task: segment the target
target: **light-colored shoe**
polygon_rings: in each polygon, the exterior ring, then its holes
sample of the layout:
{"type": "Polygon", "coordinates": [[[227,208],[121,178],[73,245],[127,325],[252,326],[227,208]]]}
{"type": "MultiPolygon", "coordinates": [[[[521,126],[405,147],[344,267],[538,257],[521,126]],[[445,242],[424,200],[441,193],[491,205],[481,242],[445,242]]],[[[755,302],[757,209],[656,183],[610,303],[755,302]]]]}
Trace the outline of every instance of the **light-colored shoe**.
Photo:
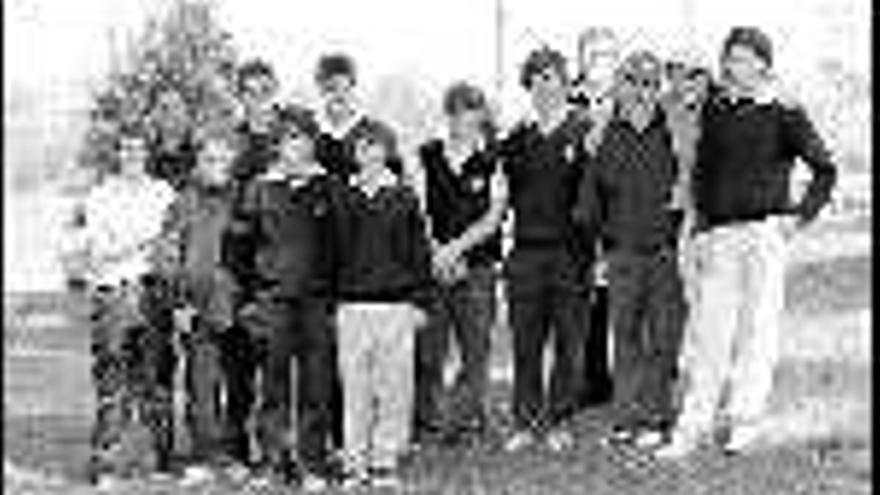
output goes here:
{"type": "Polygon", "coordinates": [[[98,492],[105,493],[119,493],[127,484],[126,480],[116,475],[110,474],[103,474],[98,477],[95,485],[98,492]]]}
{"type": "Polygon", "coordinates": [[[664,437],[662,432],[655,430],[647,430],[638,434],[634,440],[634,444],[637,448],[644,449],[655,449],[660,447],[664,441],[664,437]]]}
{"type": "Polygon", "coordinates": [[[658,448],[653,452],[653,456],[657,459],[662,460],[673,460],[685,458],[696,450],[698,446],[698,439],[696,435],[684,433],[679,431],[674,431],[671,436],[670,441],[666,444],[658,448]]]}
{"type": "Polygon", "coordinates": [[[727,454],[734,455],[745,451],[754,446],[759,439],[763,432],[757,425],[739,425],[731,428],[727,441],[722,444],[722,450],[727,454]]]}
{"type": "Polygon", "coordinates": [[[545,438],[545,444],[552,452],[561,452],[572,449],[575,443],[573,434],[567,429],[560,428],[549,432],[545,438]]]}
{"type": "Polygon", "coordinates": [[[536,443],[536,436],[530,431],[526,430],[522,430],[516,432],[508,438],[504,445],[504,451],[511,453],[519,451],[529,447],[536,443]]]}
{"type": "Polygon", "coordinates": [[[366,488],[371,486],[371,478],[367,472],[358,472],[347,475],[341,484],[341,488],[346,491],[355,490],[361,488],[366,488]]]}
{"type": "Polygon", "coordinates": [[[224,468],[224,475],[229,478],[232,482],[238,484],[246,482],[250,475],[250,471],[245,465],[236,462],[224,468]]]}
{"type": "Polygon", "coordinates": [[[216,477],[214,471],[208,467],[203,465],[192,465],[194,466],[189,466],[184,469],[183,477],[180,480],[179,484],[183,487],[190,487],[201,486],[212,483],[216,477]]]}
{"type": "Polygon", "coordinates": [[[371,487],[380,488],[386,488],[391,489],[401,487],[402,482],[398,475],[392,472],[372,476],[369,483],[371,487]]]}
{"type": "Polygon", "coordinates": [[[305,474],[302,479],[300,485],[304,492],[309,493],[317,493],[328,489],[328,482],[323,478],[313,474],[305,474]]]}

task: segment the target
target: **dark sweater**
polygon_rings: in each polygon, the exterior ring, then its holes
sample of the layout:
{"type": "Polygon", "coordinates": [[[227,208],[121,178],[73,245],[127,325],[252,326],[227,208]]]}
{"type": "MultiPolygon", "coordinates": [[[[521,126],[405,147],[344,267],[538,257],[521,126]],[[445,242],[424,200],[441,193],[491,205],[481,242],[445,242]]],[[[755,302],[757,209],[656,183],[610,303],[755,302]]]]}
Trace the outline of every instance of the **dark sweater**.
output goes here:
{"type": "Polygon", "coordinates": [[[573,213],[579,183],[584,169],[590,161],[583,144],[590,123],[571,112],[564,122],[547,135],[542,134],[536,123],[522,123],[515,127],[501,143],[503,166],[510,186],[510,202],[515,215],[514,226],[515,247],[569,247],[579,252],[590,248],[579,244],[588,241],[574,221],[573,213]]]}
{"type": "MultiPolygon", "coordinates": [[[[452,170],[445,154],[443,141],[436,139],[426,143],[419,148],[419,155],[427,180],[427,213],[431,221],[432,233],[435,239],[442,243],[449,242],[462,234],[474,223],[484,216],[490,207],[490,181],[496,166],[495,154],[488,150],[475,152],[463,163],[461,172],[457,174],[452,170]]],[[[500,233],[497,233],[464,254],[471,267],[491,264],[501,259],[500,233]]]]}
{"type": "Polygon", "coordinates": [[[332,209],[339,186],[335,179],[327,175],[313,176],[307,183],[294,188],[284,179],[257,179],[249,186],[242,208],[237,213],[238,233],[251,238],[255,247],[255,258],[254,262],[257,291],[268,291],[281,298],[328,297],[332,291],[332,214],[332,209]]]}
{"type": "Polygon", "coordinates": [[[773,214],[794,214],[804,221],[812,220],[828,201],[836,179],[836,170],[829,153],[802,107],[789,108],[777,102],[758,104],[751,99],[734,102],[716,93],[703,109],[701,136],[694,173],[694,195],[701,222],[705,228],[737,222],[762,219],[773,214]],[[814,174],[803,199],[797,206],[791,203],[789,186],[790,175],[795,158],[802,158],[814,174]]]}
{"type": "Polygon", "coordinates": [[[402,185],[382,187],[373,197],[369,197],[357,187],[349,186],[344,188],[336,209],[335,249],[337,290],[340,301],[357,302],[400,302],[409,301],[427,309],[430,304],[431,277],[430,268],[430,253],[417,198],[410,189],[402,185]]]}
{"type": "Polygon", "coordinates": [[[664,247],[674,246],[677,236],[677,220],[668,207],[677,177],[677,161],[672,146],[672,140],[663,114],[658,111],[647,128],[639,132],[627,121],[618,117],[612,120],[604,131],[602,142],[596,151],[595,166],[588,168],[581,184],[577,216],[586,219],[592,214],[592,230],[600,232],[605,248],[636,252],[652,252],[664,247]]]}

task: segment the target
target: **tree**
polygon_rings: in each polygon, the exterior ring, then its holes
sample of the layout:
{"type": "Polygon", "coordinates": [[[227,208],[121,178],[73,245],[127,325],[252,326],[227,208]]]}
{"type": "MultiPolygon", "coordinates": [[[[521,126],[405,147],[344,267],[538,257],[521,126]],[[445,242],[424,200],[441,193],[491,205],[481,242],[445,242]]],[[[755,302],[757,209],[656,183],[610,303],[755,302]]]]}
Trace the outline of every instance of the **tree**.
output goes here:
{"type": "MultiPolygon", "coordinates": [[[[125,125],[143,126],[154,145],[160,148],[173,148],[185,140],[196,139],[206,133],[230,131],[239,112],[235,88],[237,54],[231,36],[218,25],[213,5],[205,0],[172,0],[166,12],[148,21],[143,33],[131,38],[117,66],[111,70],[106,85],[95,94],[88,125],[77,162],[80,166],[94,168],[101,176],[113,166],[113,149],[117,134],[125,125]]],[[[177,184],[186,171],[178,168],[153,170],[153,174],[177,184]]]]}

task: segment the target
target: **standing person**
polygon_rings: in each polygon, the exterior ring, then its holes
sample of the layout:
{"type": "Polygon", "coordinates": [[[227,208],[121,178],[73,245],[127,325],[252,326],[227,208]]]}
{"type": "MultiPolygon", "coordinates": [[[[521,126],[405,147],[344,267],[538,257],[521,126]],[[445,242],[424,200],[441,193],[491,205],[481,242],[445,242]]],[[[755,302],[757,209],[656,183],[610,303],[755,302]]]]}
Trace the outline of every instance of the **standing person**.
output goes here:
{"type": "Polygon", "coordinates": [[[243,325],[250,330],[257,352],[257,362],[261,377],[261,400],[257,420],[257,437],[264,459],[257,481],[263,482],[278,477],[285,478],[292,474],[289,438],[291,411],[291,366],[293,356],[298,360],[297,449],[301,482],[308,491],[324,488],[328,474],[328,450],[331,422],[329,411],[335,366],[332,351],[332,329],[330,325],[330,299],[333,283],[333,266],[331,236],[332,206],[336,182],[314,158],[314,147],[318,132],[317,123],[309,110],[291,105],[280,109],[278,119],[278,158],[250,186],[237,220],[255,240],[256,256],[255,265],[259,278],[253,303],[243,310],[243,325]]]}
{"type": "Polygon", "coordinates": [[[661,61],[649,51],[637,51],[626,58],[616,72],[615,113],[604,128],[602,138],[594,152],[595,165],[585,177],[579,194],[578,215],[596,215],[592,221],[601,235],[603,251],[608,261],[610,318],[614,339],[614,377],[615,429],[612,439],[625,441],[636,439],[642,444],[659,443],[659,434],[665,430],[672,418],[674,376],[685,310],[678,264],[677,246],[680,217],[671,202],[678,177],[677,157],[666,117],[657,104],[663,71],[661,61]]]}
{"type": "MultiPolygon", "coordinates": [[[[572,87],[571,101],[589,119],[595,124],[605,120],[613,105],[613,87],[614,73],[620,60],[620,43],[614,31],[606,27],[595,27],[586,30],[579,39],[579,75],[572,87]]],[[[600,256],[595,263],[595,281],[590,310],[590,333],[584,341],[584,387],[580,399],[581,407],[589,407],[603,404],[612,398],[613,390],[610,359],[607,260],[600,256]]],[[[598,133],[599,129],[593,129],[591,133],[598,133]]]]}
{"type": "Polygon", "coordinates": [[[471,433],[480,434],[486,425],[485,395],[488,384],[491,335],[496,313],[495,294],[496,264],[501,258],[499,226],[504,213],[504,203],[494,196],[492,181],[498,170],[487,100],[480,89],[467,83],[456,83],[444,94],[443,107],[449,123],[447,137],[429,140],[418,151],[425,176],[426,208],[434,245],[433,266],[435,277],[441,281],[434,313],[429,327],[419,333],[417,341],[416,438],[434,433],[447,433],[455,436],[471,433]],[[450,333],[455,335],[462,362],[451,396],[452,411],[443,415],[438,402],[443,388],[443,371],[450,333]]]}
{"type": "Polygon", "coordinates": [[[161,472],[169,472],[173,442],[173,412],[171,396],[174,372],[174,355],[172,343],[172,295],[163,273],[165,268],[156,254],[164,216],[175,195],[169,184],[146,175],[148,157],[146,136],[140,129],[124,128],[117,141],[118,165],[89,195],[84,206],[82,238],[88,268],[86,277],[93,299],[92,324],[92,376],[97,395],[98,408],[92,435],[93,458],[92,473],[100,486],[107,487],[131,473],[131,466],[136,465],[161,472]],[[146,425],[146,439],[134,433],[132,425],[146,425]]]}
{"type": "Polygon", "coordinates": [[[411,410],[413,401],[415,332],[426,322],[425,312],[431,301],[431,254],[417,195],[388,169],[389,160],[396,156],[395,136],[388,126],[368,120],[357,126],[352,135],[358,172],[351,177],[337,208],[337,281],[339,308],[337,313],[338,357],[344,393],[344,460],[349,477],[345,484],[352,486],[367,484],[385,486],[398,484],[398,463],[410,440],[411,410]]]}
{"type": "Polygon", "coordinates": [[[232,193],[229,181],[235,153],[231,143],[223,137],[211,135],[203,140],[197,154],[197,163],[190,180],[173,204],[166,222],[166,242],[176,258],[179,302],[175,316],[187,356],[185,362],[187,408],[186,415],[191,443],[191,450],[183,481],[187,485],[199,484],[212,480],[216,469],[225,467],[230,457],[225,444],[221,398],[227,385],[222,366],[222,340],[233,324],[233,307],[237,287],[231,274],[222,264],[222,245],[224,233],[231,221],[232,193]]]}
{"type": "MultiPolygon", "coordinates": [[[[354,147],[352,130],[362,122],[374,120],[367,116],[356,93],[358,86],[358,73],[354,59],[346,53],[331,53],[323,56],[319,59],[315,73],[315,79],[322,101],[322,107],[318,114],[321,131],[317,147],[317,158],[331,173],[344,179],[357,172],[358,168],[354,155],[354,147]]],[[[394,173],[398,174],[402,173],[400,159],[395,157],[389,165],[394,173]]]]}
{"type": "Polygon", "coordinates": [[[727,435],[723,448],[732,453],[747,447],[762,433],[760,421],[772,389],[772,377],[778,354],[780,319],[784,302],[785,253],[789,237],[814,219],[828,201],[836,179],[836,170],[830,155],[803,108],[781,95],[772,75],[773,50],[770,38],[756,27],[732,28],[723,45],[721,89],[706,102],[701,121],[701,134],[694,173],[693,193],[698,217],[698,232],[693,241],[699,271],[696,302],[687,326],[681,363],[686,379],[683,404],[668,445],[655,452],[659,458],[678,458],[691,453],[716,426],[715,418],[720,416],[727,435]],[[813,171],[813,179],[800,201],[794,204],[789,195],[790,174],[795,158],[801,158],[813,171]],[[722,388],[729,387],[726,403],[721,402],[722,388]]]}
{"type": "Polygon", "coordinates": [[[574,439],[564,423],[576,410],[583,377],[583,340],[590,332],[588,311],[595,243],[590,234],[581,232],[572,215],[579,181],[588,160],[584,139],[590,124],[578,117],[568,104],[568,80],[565,57],[560,53],[547,47],[530,52],[522,68],[521,83],[531,96],[535,119],[518,124],[502,142],[503,167],[509,188],[509,202],[514,214],[514,247],[506,265],[514,355],[514,379],[513,410],[516,431],[505,444],[506,450],[515,451],[532,444],[542,436],[553,450],[568,448],[574,439]],[[543,354],[552,330],[555,351],[548,392],[543,383],[543,354]]]}
{"type": "MultiPolygon", "coordinates": [[[[236,223],[232,223],[224,237],[222,251],[223,263],[234,276],[238,289],[234,303],[234,325],[221,337],[222,363],[228,386],[227,400],[224,405],[225,435],[234,459],[244,466],[251,465],[251,439],[248,426],[256,397],[256,348],[250,334],[238,320],[238,311],[253,299],[259,277],[254,262],[256,255],[255,239],[246,231],[236,231],[236,223]]],[[[245,62],[239,69],[237,76],[238,92],[244,112],[243,121],[236,127],[237,153],[231,172],[233,215],[238,216],[244,203],[245,192],[257,176],[264,172],[277,156],[273,133],[276,117],[275,97],[278,86],[277,78],[270,64],[258,59],[245,62]]]]}

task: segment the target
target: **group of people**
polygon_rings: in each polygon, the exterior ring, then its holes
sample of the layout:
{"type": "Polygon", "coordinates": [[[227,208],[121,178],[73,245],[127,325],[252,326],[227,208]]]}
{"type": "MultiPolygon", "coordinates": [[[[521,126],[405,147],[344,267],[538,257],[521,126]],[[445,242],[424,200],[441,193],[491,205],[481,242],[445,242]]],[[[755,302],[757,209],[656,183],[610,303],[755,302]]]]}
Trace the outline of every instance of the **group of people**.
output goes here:
{"type": "Polygon", "coordinates": [[[789,235],[816,217],[829,198],[836,178],[832,159],[802,107],[782,92],[772,75],[773,48],[767,35],[755,27],[733,28],[721,48],[721,74],[680,61],[662,61],[648,50],[628,53],[603,80],[571,78],[563,54],[546,46],[532,51],[521,66],[519,82],[530,98],[534,113],[504,132],[496,128],[486,95],[472,83],[454,83],[441,98],[448,132],[419,146],[414,165],[405,161],[391,126],[365,114],[355,98],[358,79],[354,60],[342,53],[321,57],[314,76],[324,103],[318,111],[274,100],[278,82],[269,64],[255,60],[240,67],[238,84],[245,115],[233,133],[207,133],[194,143],[192,173],[178,190],[146,173],[153,163],[148,138],[136,127],[122,129],[118,142],[118,168],[89,193],[81,232],[93,301],[93,376],[99,402],[93,437],[95,479],[107,483],[129,473],[118,462],[135,435],[125,425],[142,423],[156,471],[172,471],[174,366],[185,362],[189,451],[185,456],[184,482],[201,482],[234,465],[255,481],[294,480],[310,491],[338,482],[346,486],[388,486],[399,482],[399,460],[419,445],[484,439],[493,422],[487,407],[493,328],[497,321],[496,286],[505,282],[513,357],[512,423],[501,448],[508,453],[538,446],[561,452],[575,444],[571,420],[585,408],[611,399],[614,422],[606,440],[633,444],[660,458],[685,457],[721,430],[726,451],[736,452],[754,441],[771,388],[783,300],[784,251],[789,235]],[[789,176],[796,157],[808,164],[814,177],[800,201],[790,199],[789,176]],[[453,384],[444,380],[451,338],[456,342],[461,365],[453,384]],[[512,251],[502,249],[502,225],[512,212],[512,251]],[[552,364],[545,384],[545,347],[552,341],[552,364]],[[291,400],[291,364],[296,363],[296,402],[291,400]],[[607,302],[608,322],[594,316],[607,302]],[[180,336],[184,352],[175,352],[174,337],[180,336]]]}

